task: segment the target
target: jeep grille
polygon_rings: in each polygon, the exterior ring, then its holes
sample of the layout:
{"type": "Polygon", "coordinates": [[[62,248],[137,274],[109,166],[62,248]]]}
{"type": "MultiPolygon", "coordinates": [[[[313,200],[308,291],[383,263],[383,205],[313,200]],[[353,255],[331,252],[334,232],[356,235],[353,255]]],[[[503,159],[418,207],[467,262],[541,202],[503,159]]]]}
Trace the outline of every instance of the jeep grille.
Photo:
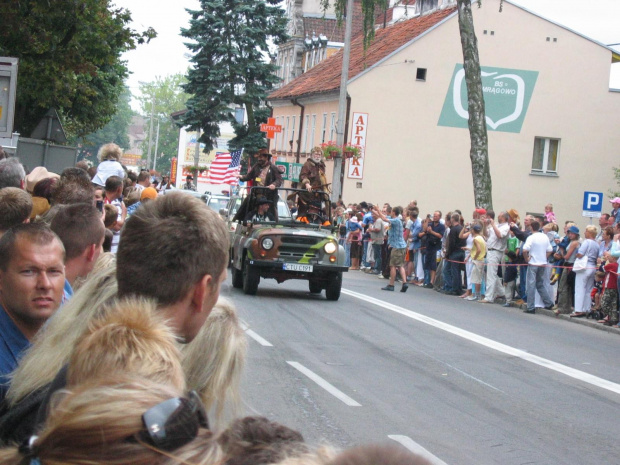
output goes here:
{"type": "Polygon", "coordinates": [[[283,258],[287,257],[288,258],[300,259],[304,257],[309,258],[316,258],[316,250],[310,250],[310,247],[315,245],[321,242],[323,238],[306,236],[281,236],[281,245],[279,249],[279,255],[283,258]]]}

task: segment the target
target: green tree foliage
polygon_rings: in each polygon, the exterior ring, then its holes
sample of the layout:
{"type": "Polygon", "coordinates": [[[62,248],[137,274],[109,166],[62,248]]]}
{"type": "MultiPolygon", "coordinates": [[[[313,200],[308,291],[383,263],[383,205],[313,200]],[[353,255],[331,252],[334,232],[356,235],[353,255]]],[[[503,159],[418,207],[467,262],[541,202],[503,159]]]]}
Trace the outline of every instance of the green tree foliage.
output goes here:
{"type": "Polygon", "coordinates": [[[130,103],[132,96],[129,89],[126,86],[119,98],[115,113],[110,121],[102,128],[95,132],[79,138],[73,138],[69,141],[72,145],[77,144],[80,149],[79,158],[92,162],[95,166],[99,163],[96,157],[100,146],[111,142],[115,143],[125,150],[129,148],[130,143],[128,135],[132,117],[136,114],[131,108],[130,103]]]}
{"type": "Polygon", "coordinates": [[[138,32],[128,27],[131,19],[129,10],[115,7],[111,0],[22,0],[2,2],[0,36],[0,56],[10,56],[19,58],[19,65],[15,123],[16,130],[24,135],[29,134],[49,108],[56,108],[62,117],[65,128],[70,135],[81,136],[92,133],[105,126],[116,112],[116,106],[128,73],[126,65],[121,59],[121,54],[154,37],[156,32],[150,28],[144,32],[138,32]]]}
{"type": "MultiPolygon", "coordinates": [[[[169,171],[171,164],[171,159],[177,155],[179,139],[179,128],[172,120],[170,114],[185,109],[189,95],[184,92],[182,87],[187,81],[184,75],[177,74],[164,77],[158,77],[152,82],[140,84],[140,95],[137,99],[140,104],[142,115],[149,119],[151,112],[151,105],[153,105],[154,122],[153,127],[152,150],[152,157],[155,152],[157,123],[159,120],[159,136],[157,146],[158,155],[156,168],[160,171],[169,171]]],[[[145,129],[147,137],[143,145],[143,158],[147,159],[148,149],[148,125],[145,129]]]]}
{"type": "Polygon", "coordinates": [[[193,52],[192,67],[187,74],[188,82],[183,89],[192,96],[187,103],[187,110],[182,122],[192,130],[202,130],[201,140],[206,146],[205,151],[211,151],[219,134],[219,122],[231,121],[237,135],[231,142],[229,149],[244,148],[248,154],[266,146],[265,136],[259,131],[259,124],[265,122],[269,112],[263,108],[266,97],[279,80],[275,74],[277,67],[268,61],[269,43],[277,45],[287,40],[286,31],[287,21],[279,0],[200,0],[201,10],[187,10],[191,16],[189,29],[182,29],[182,35],[193,42],[185,44],[193,52]],[[244,125],[235,122],[233,110],[235,106],[244,107],[247,113],[247,121],[244,125]]]}

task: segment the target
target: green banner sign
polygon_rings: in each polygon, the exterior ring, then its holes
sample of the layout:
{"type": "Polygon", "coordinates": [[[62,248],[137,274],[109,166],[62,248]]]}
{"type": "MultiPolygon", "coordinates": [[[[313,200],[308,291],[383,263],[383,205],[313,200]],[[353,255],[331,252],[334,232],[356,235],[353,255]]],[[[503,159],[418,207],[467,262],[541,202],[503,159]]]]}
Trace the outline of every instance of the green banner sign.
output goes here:
{"type": "Polygon", "coordinates": [[[284,171],[282,174],[282,179],[287,180],[294,182],[299,182],[299,176],[301,169],[303,165],[302,163],[295,163],[283,162],[277,161],[275,165],[279,167],[282,166],[284,167],[284,171]]]}
{"type": "MultiPolygon", "coordinates": [[[[538,76],[538,71],[532,71],[487,67],[481,67],[482,84],[485,104],[487,130],[505,132],[520,133],[538,76]]],[[[464,128],[468,128],[467,93],[464,70],[462,64],[456,64],[448,91],[438,123],[441,126],[464,128]]]]}

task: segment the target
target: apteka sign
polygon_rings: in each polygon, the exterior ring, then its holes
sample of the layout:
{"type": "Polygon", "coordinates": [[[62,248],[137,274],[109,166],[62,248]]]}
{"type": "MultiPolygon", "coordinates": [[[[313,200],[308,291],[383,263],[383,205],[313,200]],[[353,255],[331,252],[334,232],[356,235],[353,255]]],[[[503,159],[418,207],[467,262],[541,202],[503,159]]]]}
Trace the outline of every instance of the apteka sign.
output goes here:
{"type": "Polygon", "coordinates": [[[363,172],[365,152],[368,121],[368,113],[353,113],[353,122],[351,130],[351,143],[360,147],[361,149],[360,156],[349,159],[348,172],[348,178],[355,179],[363,179],[363,172]]]}

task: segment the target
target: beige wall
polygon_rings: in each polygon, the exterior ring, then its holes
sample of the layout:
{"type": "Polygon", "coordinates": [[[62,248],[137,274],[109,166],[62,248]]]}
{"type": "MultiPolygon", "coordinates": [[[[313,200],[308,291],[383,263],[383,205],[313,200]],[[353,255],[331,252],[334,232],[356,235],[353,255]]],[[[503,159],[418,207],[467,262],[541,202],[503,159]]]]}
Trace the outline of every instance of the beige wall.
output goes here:
{"type": "MultiPolygon", "coordinates": [[[[335,141],[336,133],[331,131],[332,114],[336,115],[334,121],[337,121],[338,107],[337,100],[326,100],[314,103],[306,102],[302,98],[301,103],[305,106],[304,119],[302,131],[300,163],[304,163],[313,147],[320,146],[323,141],[323,115],[327,114],[325,137],[325,142],[329,141],[332,134],[335,141]],[[312,137],[312,125],[313,117],[317,117],[314,132],[314,137],[312,137]],[[306,125],[308,115],[310,124],[306,125]]],[[[301,110],[300,106],[295,106],[291,103],[284,106],[274,106],[273,116],[279,125],[283,125],[282,132],[271,144],[271,149],[277,149],[277,161],[295,162],[298,144],[299,130],[300,126],[299,121],[301,110]],[[293,115],[295,119],[295,135],[291,152],[289,141],[291,140],[293,115]],[[283,144],[286,149],[282,150],[283,144]]],[[[333,168],[333,161],[326,160],[327,181],[331,183],[333,168]]]]}
{"type": "MultiPolygon", "coordinates": [[[[504,3],[503,13],[498,13],[498,0],[487,0],[481,9],[473,8],[482,66],[539,71],[538,78],[521,132],[515,133],[489,131],[489,149],[495,210],[514,208],[520,211],[542,212],[546,203],[552,202],[559,220],[574,219],[584,226],[588,220],[581,216],[583,190],[605,192],[614,187],[612,166],[618,165],[620,146],[620,93],[608,92],[611,52],[575,34],[536,17],[510,4],[504,3]],[[561,139],[557,177],[530,175],[535,136],[561,139]]],[[[469,218],[474,206],[471,169],[469,157],[470,142],[468,130],[437,125],[455,65],[462,62],[458,25],[456,16],[352,83],[347,87],[352,100],[351,111],[369,113],[363,188],[356,188],[357,180],[345,178],[343,197],[346,202],[368,201],[404,204],[415,197],[423,215],[437,209],[446,210],[460,208],[469,218]],[[426,82],[416,82],[417,67],[428,69],[426,82]]],[[[604,211],[612,210],[605,196],[604,211]]]]}

